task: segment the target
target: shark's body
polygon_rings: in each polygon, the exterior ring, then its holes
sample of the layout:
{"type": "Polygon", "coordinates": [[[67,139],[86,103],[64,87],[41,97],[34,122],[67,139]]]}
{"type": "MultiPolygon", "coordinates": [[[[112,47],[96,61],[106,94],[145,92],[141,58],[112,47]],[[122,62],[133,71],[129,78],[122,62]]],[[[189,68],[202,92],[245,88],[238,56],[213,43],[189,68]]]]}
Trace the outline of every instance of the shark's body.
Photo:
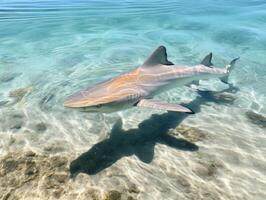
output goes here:
{"type": "Polygon", "coordinates": [[[205,79],[217,77],[226,82],[230,71],[237,59],[234,59],[226,68],[213,68],[211,62],[212,54],[207,55],[199,65],[192,66],[180,65],[175,65],[171,62],[167,60],[166,48],[163,46],[159,46],[152,54],[141,66],[134,70],[116,77],[110,80],[97,84],[94,86],[76,93],[68,98],[64,104],[66,107],[77,108],[87,111],[98,112],[111,112],[136,106],[153,108],[174,111],[191,113],[192,111],[185,107],[180,105],[152,100],[153,96],[164,91],[172,88],[178,86],[186,85],[193,82],[205,79]]]}

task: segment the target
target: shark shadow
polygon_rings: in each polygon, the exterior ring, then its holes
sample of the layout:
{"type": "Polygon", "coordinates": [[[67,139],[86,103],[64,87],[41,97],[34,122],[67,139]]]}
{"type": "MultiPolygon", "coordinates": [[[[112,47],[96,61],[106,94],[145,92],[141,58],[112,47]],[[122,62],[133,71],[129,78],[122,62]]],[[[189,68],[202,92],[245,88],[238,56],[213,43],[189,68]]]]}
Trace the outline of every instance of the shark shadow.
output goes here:
{"type": "MultiPolygon", "coordinates": [[[[196,151],[200,148],[196,145],[183,139],[176,138],[168,134],[167,133],[170,128],[174,128],[180,124],[189,114],[173,112],[169,112],[162,114],[154,114],[149,119],[145,120],[139,124],[138,128],[127,130],[122,130],[122,121],[121,119],[116,122],[111,130],[110,137],[96,144],[86,152],[81,155],[70,163],[70,172],[72,177],[80,173],[85,173],[89,175],[93,175],[109,167],[117,161],[125,156],[136,155],[142,162],[149,163],[153,160],[154,154],[154,148],[157,143],[161,143],[176,149],[186,151],[196,151]]],[[[218,99],[214,96],[219,92],[203,91],[198,91],[198,94],[197,98],[185,106],[191,108],[196,113],[200,111],[200,106],[210,102],[221,103],[228,103],[228,101],[223,102],[223,99],[218,99]]],[[[226,92],[234,93],[239,90],[231,85],[230,85],[228,89],[224,90],[218,93],[226,92]]]]}

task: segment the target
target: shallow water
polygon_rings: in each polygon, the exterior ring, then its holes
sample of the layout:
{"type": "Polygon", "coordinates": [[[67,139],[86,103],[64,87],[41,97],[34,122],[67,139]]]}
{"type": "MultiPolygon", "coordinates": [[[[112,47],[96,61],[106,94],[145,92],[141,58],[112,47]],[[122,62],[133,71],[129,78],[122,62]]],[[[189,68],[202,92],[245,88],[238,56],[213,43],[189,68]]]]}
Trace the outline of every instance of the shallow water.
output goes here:
{"type": "MultiPolygon", "coordinates": [[[[66,173],[76,176],[61,184],[64,191],[59,196],[53,195],[57,188],[52,188],[50,194],[46,187],[38,187],[38,195],[28,195],[31,188],[8,185],[1,185],[0,194],[6,195],[12,187],[10,198],[22,196],[26,199],[35,198],[44,199],[48,196],[52,199],[58,197],[65,199],[89,198],[85,195],[93,189],[101,200],[109,190],[116,190],[122,194],[121,198],[150,199],[265,199],[266,175],[266,65],[266,3],[262,0],[240,0],[232,1],[222,0],[214,1],[206,0],[198,2],[190,1],[135,1],[82,1],[48,0],[44,1],[14,0],[0,0],[0,152],[1,158],[12,153],[22,153],[31,150],[41,156],[67,156],[66,173]],[[229,87],[218,80],[201,81],[201,93],[187,87],[177,88],[155,97],[172,102],[185,103],[195,111],[195,115],[176,114],[153,110],[135,108],[107,115],[83,113],[65,108],[61,105],[67,96],[78,90],[130,70],[142,64],[149,54],[159,45],[166,46],[169,58],[173,63],[197,64],[208,52],[213,52],[215,64],[222,67],[235,57],[241,57],[230,77],[230,81],[234,87],[229,87]]],[[[30,183],[34,187],[42,185],[42,176],[49,176],[40,172],[30,183]]],[[[19,175],[24,176],[22,171],[17,169],[4,177],[5,182],[19,175]]],[[[43,163],[39,157],[33,161],[43,163]]]]}

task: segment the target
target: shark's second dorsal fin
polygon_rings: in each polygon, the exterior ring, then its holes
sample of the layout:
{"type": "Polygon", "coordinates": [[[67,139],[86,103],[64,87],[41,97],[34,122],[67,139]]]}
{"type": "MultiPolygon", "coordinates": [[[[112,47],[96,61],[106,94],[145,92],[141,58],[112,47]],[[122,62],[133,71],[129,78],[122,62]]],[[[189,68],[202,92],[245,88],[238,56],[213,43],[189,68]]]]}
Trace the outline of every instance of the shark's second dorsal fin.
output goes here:
{"type": "Polygon", "coordinates": [[[144,63],[142,66],[144,67],[148,67],[153,66],[158,64],[169,65],[173,65],[173,63],[167,60],[167,56],[166,49],[164,46],[159,46],[150,56],[144,63]]]}
{"type": "Polygon", "coordinates": [[[207,66],[207,67],[211,67],[213,65],[211,61],[212,59],[212,53],[209,53],[208,55],[204,57],[204,58],[201,62],[201,64],[207,66]]]}

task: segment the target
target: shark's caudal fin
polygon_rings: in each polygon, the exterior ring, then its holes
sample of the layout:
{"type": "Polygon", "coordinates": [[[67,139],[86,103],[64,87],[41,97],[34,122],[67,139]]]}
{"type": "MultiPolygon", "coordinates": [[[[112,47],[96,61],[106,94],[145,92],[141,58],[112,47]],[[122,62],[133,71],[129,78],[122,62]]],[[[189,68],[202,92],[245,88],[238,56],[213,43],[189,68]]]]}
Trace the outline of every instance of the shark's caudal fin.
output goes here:
{"type": "Polygon", "coordinates": [[[173,63],[169,61],[168,61],[167,57],[166,48],[163,46],[159,46],[150,56],[144,63],[142,66],[144,67],[148,67],[160,64],[167,65],[173,65],[173,63]]]}
{"type": "Polygon", "coordinates": [[[212,59],[212,53],[209,53],[208,55],[204,57],[204,58],[201,62],[200,64],[204,65],[208,67],[211,67],[213,65],[211,61],[212,59]]]}
{"type": "Polygon", "coordinates": [[[234,68],[236,61],[240,59],[240,57],[233,59],[227,66],[226,64],[226,68],[228,72],[226,76],[221,77],[220,80],[225,83],[228,84],[228,80],[230,73],[234,68]]]}

